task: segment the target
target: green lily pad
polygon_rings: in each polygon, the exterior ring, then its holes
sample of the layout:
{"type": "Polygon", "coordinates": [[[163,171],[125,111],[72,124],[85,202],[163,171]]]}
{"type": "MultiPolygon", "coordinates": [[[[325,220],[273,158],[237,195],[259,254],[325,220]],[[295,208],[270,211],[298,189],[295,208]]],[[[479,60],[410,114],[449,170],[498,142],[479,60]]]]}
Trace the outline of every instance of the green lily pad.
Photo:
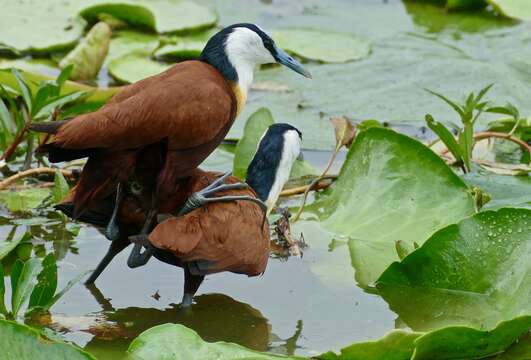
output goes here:
{"type": "Polygon", "coordinates": [[[320,209],[320,214],[324,226],[337,233],[350,237],[349,245],[353,267],[356,271],[355,278],[361,286],[365,287],[373,283],[392,262],[399,259],[394,243],[400,240],[413,249],[414,243],[421,244],[435,231],[474,213],[473,201],[464,182],[432,151],[416,140],[388,129],[374,127],[360,133],[351,147],[336,182],[331,191],[312,207],[320,209]]]}
{"type": "Polygon", "coordinates": [[[131,356],[135,359],[180,360],[193,360],[197,359],[206,360],[261,359],[302,359],[295,357],[287,357],[273,354],[254,351],[233,343],[221,342],[210,343],[205,341],[194,331],[184,326],[177,324],[163,324],[149,329],[140,334],[130,345],[128,351],[131,356]]]}
{"type": "Polygon", "coordinates": [[[81,36],[86,23],[83,19],[76,16],[77,12],[76,3],[72,1],[54,0],[41,1],[37,0],[18,1],[0,0],[0,6],[2,13],[2,20],[0,24],[0,42],[23,52],[37,53],[50,52],[72,47],[81,36]]]}
{"type": "MultiPolygon", "coordinates": [[[[275,122],[271,113],[268,108],[260,108],[249,117],[245,125],[243,137],[238,141],[234,157],[233,175],[241,179],[245,179],[247,173],[247,169],[257,149],[259,141],[267,129],[275,122]]],[[[300,160],[296,160],[291,170],[290,178],[301,177],[307,175],[315,175],[316,171],[311,165],[304,161],[300,160]]]]}
{"type": "Polygon", "coordinates": [[[159,33],[169,33],[195,30],[215,25],[218,18],[217,14],[212,10],[204,6],[189,1],[175,0],[126,1],[118,0],[105,0],[101,1],[97,0],[96,3],[89,6],[81,10],[80,14],[89,21],[93,22],[97,20],[99,14],[108,14],[133,26],[144,27],[155,31],[159,33]]]}
{"type": "Polygon", "coordinates": [[[110,62],[131,53],[141,53],[150,54],[158,48],[160,40],[157,35],[131,30],[122,30],[120,31],[113,32],[113,36],[110,43],[109,52],[105,60],[106,65],[110,62]]]}
{"type": "Polygon", "coordinates": [[[10,212],[28,211],[33,209],[42,203],[44,199],[50,196],[50,190],[43,188],[31,188],[27,189],[19,190],[15,191],[7,190],[0,191],[0,203],[4,204],[10,212]]]}
{"type": "Polygon", "coordinates": [[[504,15],[515,19],[524,20],[531,20],[531,3],[527,0],[487,0],[498,12],[504,15]]]}
{"type": "Polygon", "coordinates": [[[448,325],[464,325],[482,329],[490,329],[500,322],[524,315],[531,315],[531,279],[529,275],[531,271],[531,210],[507,208],[496,211],[481,212],[456,224],[443,228],[431,236],[425,244],[401,261],[393,263],[378,280],[377,287],[382,297],[390,304],[390,308],[398,314],[402,320],[415,330],[428,330],[448,325]]]}
{"type": "Polygon", "coordinates": [[[82,360],[96,360],[91,355],[72,345],[65,343],[50,340],[42,335],[37,331],[27,326],[13,322],[4,320],[0,320],[0,347],[2,350],[2,358],[7,360],[22,359],[42,360],[57,359],[82,360]]]}
{"type": "Polygon", "coordinates": [[[122,83],[133,83],[153,75],[158,74],[168,69],[172,65],[165,64],[151,60],[143,51],[139,52],[134,52],[111,61],[108,66],[108,70],[112,77],[122,83]]]}
{"type": "Polygon", "coordinates": [[[272,32],[272,36],[277,44],[279,46],[296,55],[309,60],[313,60],[331,63],[342,63],[361,59],[366,57],[370,54],[371,48],[370,44],[366,41],[354,35],[345,33],[313,29],[279,29],[272,32]]]}
{"type": "Polygon", "coordinates": [[[209,39],[217,31],[214,29],[195,34],[191,34],[187,36],[174,37],[176,44],[169,44],[162,47],[155,52],[155,57],[165,59],[183,59],[198,58],[209,39]]]}
{"type": "Polygon", "coordinates": [[[414,341],[422,334],[400,330],[396,330],[391,332],[382,338],[375,341],[371,341],[353,344],[341,350],[339,356],[331,352],[319,356],[319,359],[326,360],[340,360],[344,359],[353,360],[410,360],[415,348],[414,341]]]}

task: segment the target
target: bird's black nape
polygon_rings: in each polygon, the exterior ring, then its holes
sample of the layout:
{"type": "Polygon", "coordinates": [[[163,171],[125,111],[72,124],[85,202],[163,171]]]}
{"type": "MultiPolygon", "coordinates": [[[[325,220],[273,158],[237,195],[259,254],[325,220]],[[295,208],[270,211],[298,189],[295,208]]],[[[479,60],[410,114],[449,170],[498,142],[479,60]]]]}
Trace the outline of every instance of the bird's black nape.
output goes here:
{"type": "Polygon", "coordinates": [[[276,52],[273,39],[257,26],[250,23],[237,23],[224,28],[210,38],[198,59],[213,66],[228,80],[234,82],[238,82],[238,75],[236,70],[229,60],[225,50],[225,43],[229,35],[237,28],[247,28],[258,34],[262,40],[266,49],[270,51],[274,57],[276,52]]]}
{"type": "Polygon", "coordinates": [[[292,130],[297,132],[302,140],[302,134],[298,129],[288,124],[282,123],[278,123],[270,126],[264,135],[260,142],[257,150],[248,168],[246,179],[247,184],[256,192],[260,200],[266,201],[275,181],[284,149],[284,134],[288,131],[292,130]]]}

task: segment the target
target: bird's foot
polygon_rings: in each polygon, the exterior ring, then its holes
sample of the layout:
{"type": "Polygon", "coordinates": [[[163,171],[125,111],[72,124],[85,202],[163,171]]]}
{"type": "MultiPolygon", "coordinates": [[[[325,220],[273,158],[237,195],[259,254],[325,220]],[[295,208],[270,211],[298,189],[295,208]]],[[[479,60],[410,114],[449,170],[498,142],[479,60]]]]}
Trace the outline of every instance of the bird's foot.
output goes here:
{"type": "Polygon", "coordinates": [[[151,209],[148,213],[146,220],[140,234],[131,236],[129,238],[130,242],[134,244],[133,248],[128,259],[127,263],[130,268],[134,268],[142,266],[146,264],[149,260],[153,254],[154,250],[153,246],[150,244],[148,236],[156,213],[156,210],[151,209]],[[144,252],[141,251],[145,248],[144,252]]]}
{"type": "Polygon", "coordinates": [[[225,184],[224,182],[231,174],[231,172],[227,172],[222,176],[211,184],[203,189],[192,194],[187,200],[185,204],[177,216],[187,215],[186,214],[209,203],[222,202],[229,202],[241,200],[254,202],[267,214],[267,205],[259,199],[249,196],[244,195],[224,196],[214,197],[213,195],[218,192],[232,190],[239,190],[248,188],[250,186],[245,183],[241,183],[225,184]]]}

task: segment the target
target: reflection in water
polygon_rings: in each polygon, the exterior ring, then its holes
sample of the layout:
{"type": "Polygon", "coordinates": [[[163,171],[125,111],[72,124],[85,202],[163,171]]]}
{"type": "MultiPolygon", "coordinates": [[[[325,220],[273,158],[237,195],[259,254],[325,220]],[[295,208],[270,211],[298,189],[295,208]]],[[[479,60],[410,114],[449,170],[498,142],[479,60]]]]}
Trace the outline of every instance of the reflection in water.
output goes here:
{"type": "MultiPolygon", "coordinates": [[[[302,331],[302,321],[298,320],[294,335],[284,340],[271,333],[271,327],[268,321],[260,312],[249,305],[235,300],[228,296],[220,294],[210,294],[200,295],[194,298],[195,302],[190,308],[184,309],[177,305],[172,305],[165,309],[131,307],[120,309],[115,309],[110,302],[95,285],[88,286],[88,288],[102,308],[102,312],[96,314],[93,320],[83,329],[78,330],[95,335],[86,345],[85,349],[99,358],[111,358],[125,352],[130,342],[142,332],[154,326],[166,323],[178,323],[195,330],[204,340],[209,342],[220,341],[233,342],[260,351],[271,351],[284,354],[293,354],[298,347],[297,342],[302,331]]],[[[62,331],[72,331],[66,329],[62,326],[62,331]]],[[[61,327],[58,323],[55,327],[61,327]]]]}

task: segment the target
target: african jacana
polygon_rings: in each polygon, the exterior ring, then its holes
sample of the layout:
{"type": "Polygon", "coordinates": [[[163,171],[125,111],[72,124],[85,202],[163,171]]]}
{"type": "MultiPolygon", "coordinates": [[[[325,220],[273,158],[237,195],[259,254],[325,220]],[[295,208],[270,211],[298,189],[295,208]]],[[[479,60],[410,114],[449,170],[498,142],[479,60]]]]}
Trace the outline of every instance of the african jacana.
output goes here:
{"type": "MultiPolygon", "coordinates": [[[[274,40],[256,25],[243,23],[229,26],[215,34],[207,43],[199,59],[181,62],[164,72],[125,87],[98,111],[78,116],[70,120],[59,122],[35,123],[31,130],[55,134],[53,142],[40,147],[39,151],[47,154],[52,163],[88,157],[75,193],[73,217],[78,219],[90,204],[116,193],[115,215],[119,212],[123,197],[123,189],[137,165],[139,153],[147,147],[158,144],[164,147],[164,161],[157,176],[152,198],[151,210],[147,217],[143,233],[149,230],[155,211],[170,211],[176,203],[164,203],[167,198],[176,199],[175,195],[188,177],[197,167],[222,141],[246,101],[256,65],[277,62],[309,78],[311,74],[303,68],[301,64],[275,45],[274,40]]],[[[111,216],[105,235],[112,241],[120,238],[117,216],[111,216]]]]}
{"type": "MultiPolygon", "coordinates": [[[[281,191],[288,178],[293,164],[300,152],[301,134],[296,128],[287,124],[273,124],[265,133],[249,166],[246,181],[247,187],[242,186],[238,179],[227,174],[220,177],[218,173],[206,172],[199,169],[195,169],[177,196],[188,198],[183,207],[173,209],[172,213],[159,216],[159,222],[148,236],[136,236],[134,240],[139,244],[153,248],[151,254],[161,261],[184,268],[185,277],[183,300],[184,307],[190,305],[194,295],[203,280],[205,275],[225,271],[255,276],[264,272],[268,261],[270,236],[269,227],[260,205],[247,199],[258,199],[266,203],[268,212],[274,207],[281,191]]],[[[144,222],[145,212],[139,204],[138,189],[129,189],[118,217],[121,224],[128,228],[138,229],[144,222]]],[[[92,207],[82,216],[81,220],[98,225],[105,225],[114,207],[100,203],[93,203],[92,207]]],[[[110,250],[91,277],[91,283],[97,278],[116,254],[110,250]]],[[[68,198],[59,208],[69,216],[73,207],[68,198]]],[[[130,244],[127,236],[123,236],[120,242],[114,242],[122,246],[118,252],[122,250],[130,244]]],[[[109,196],[111,202],[114,197],[109,196]]]]}

